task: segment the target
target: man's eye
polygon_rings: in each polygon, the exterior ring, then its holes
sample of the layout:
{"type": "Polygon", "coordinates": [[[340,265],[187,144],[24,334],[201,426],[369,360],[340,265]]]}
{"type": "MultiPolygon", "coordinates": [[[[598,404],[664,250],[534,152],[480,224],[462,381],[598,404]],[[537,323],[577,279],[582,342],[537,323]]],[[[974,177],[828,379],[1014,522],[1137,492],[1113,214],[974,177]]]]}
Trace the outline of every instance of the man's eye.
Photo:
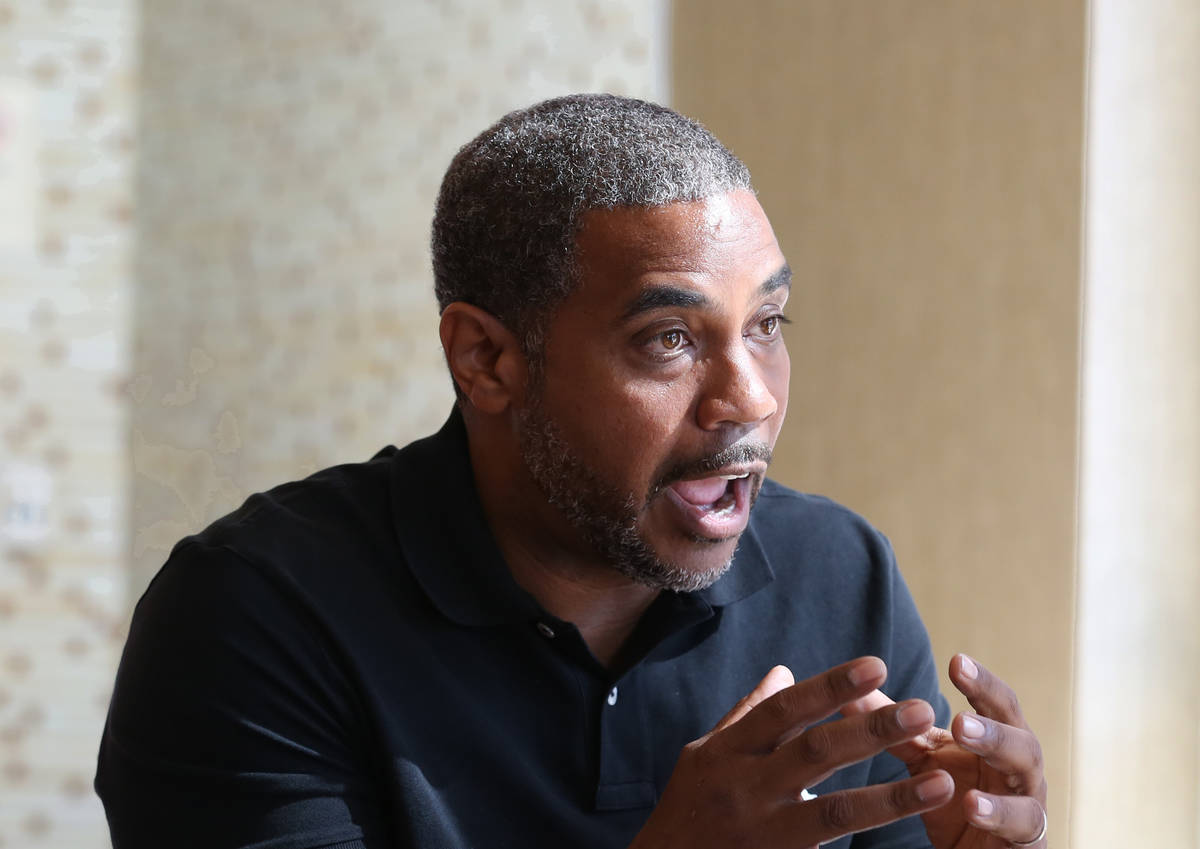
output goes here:
{"type": "Polygon", "coordinates": [[[673,360],[676,356],[683,355],[693,343],[688,334],[687,330],[682,328],[671,328],[654,333],[643,344],[644,349],[651,357],[662,361],[673,360]]]}
{"type": "Polygon", "coordinates": [[[787,318],[781,314],[777,314],[764,317],[757,325],[759,334],[764,337],[770,338],[778,335],[783,324],[789,323],[787,318]]]}

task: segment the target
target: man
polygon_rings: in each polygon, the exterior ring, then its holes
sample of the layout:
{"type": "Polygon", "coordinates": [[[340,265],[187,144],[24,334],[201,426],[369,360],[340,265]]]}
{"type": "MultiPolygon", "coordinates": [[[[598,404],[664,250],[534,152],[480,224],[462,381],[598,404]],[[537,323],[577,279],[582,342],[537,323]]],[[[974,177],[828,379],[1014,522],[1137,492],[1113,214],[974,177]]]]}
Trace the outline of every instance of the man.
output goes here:
{"type": "Polygon", "coordinates": [[[138,606],[115,689],[96,777],[117,849],[128,847],[726,847],[922,847],[982,849],[1045,844],[1045,789],[1038,746],[1007,687],[966,656],[951,661],[951,679],[975,707],[949,729],[929,643],[883,537],[845,509],[764,480],[786,407],[790,363],[780,332],[792,277],[741,163],[700,126],[660,106],[608,96],[572,96],[506,116],[457,154],[442,185],[432,236],[443,345],[459,401],[437,436],[267,492],[176,548],[138,606]]]}

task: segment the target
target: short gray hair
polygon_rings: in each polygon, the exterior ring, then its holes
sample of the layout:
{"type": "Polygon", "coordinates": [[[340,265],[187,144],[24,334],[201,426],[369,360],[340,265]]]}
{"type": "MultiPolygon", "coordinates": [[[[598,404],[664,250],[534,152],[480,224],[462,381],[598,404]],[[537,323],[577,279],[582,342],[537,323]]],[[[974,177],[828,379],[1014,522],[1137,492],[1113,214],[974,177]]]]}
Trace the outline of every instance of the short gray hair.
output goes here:
{"type": "Polygon", "coordinates": [[[520,338],[525,354],[538,359],[547,319],[574,286],[575,242],[583,214],[591,209],[672,204],[751,188],[749,170],[702,125],[658,104],[606,94],[584,94],[551,99],[508,114],[465,146],[454,157],[441,186],[433,222],[431,243],[436,296],[441,310],[454,301],[468,302],[493,314],[520,338]]]}

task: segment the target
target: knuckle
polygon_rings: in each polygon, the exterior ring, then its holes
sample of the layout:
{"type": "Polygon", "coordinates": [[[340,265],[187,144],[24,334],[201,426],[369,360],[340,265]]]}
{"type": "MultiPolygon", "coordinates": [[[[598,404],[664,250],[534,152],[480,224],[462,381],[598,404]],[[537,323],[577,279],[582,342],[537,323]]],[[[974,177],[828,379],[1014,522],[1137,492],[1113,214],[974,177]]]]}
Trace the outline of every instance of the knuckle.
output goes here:
{"type": "Polygon", "coordinates": [[[1003,724],[981,719],[984,729],[984,733],[981,743],[989,750],[994,752],[1003,750],[1009,743],[1009,736],[1007,728],[1003,724]]]}
{"type": "Polygon", "coordinates": [[[834,833],[841,833],[850,830],[854,823],[854,807],[852,801],[845,795],[839,794],[823,797],[823,803],[820,810],[820,821],[822,826],[834,833]]]}
{"type": "Polygon", "coordinates": [[[987,693],[995,688],[999,680],[990,670],[975,658],[974,664],[979,672],[975,681],[975,688],[978,692],[987,693]]]}
{"type": "Polygon", "coordinates": [[[1032,738],[1030,747],[1031,761],[1031,765],[1033,769],[1041,771],[1044,766],[1044,754],[1040,743],[1036,738],[1032,738]]]}
{"type": "Polygon", "coordinates": [[[784,691],[758,704],[754,710],[766,721],[770,728],[778,729],[785,728],[794,722],[793,716],[797,714],[792,705],[791,693],[784,691]]]}
{"type": "Polygon", "coordinates": [[[773,726],[786,722],[791,718],[793,711],[789,698],[784,694],[788,691],[784,691],[760,703],[754,710],[764,712],[773,726]]]}
{"type": "Polygon", "coordinates": [[[873,739],[888,739],[894,735],[898,727],[898,722],[895,718],[896,709],[890,711],[875,711],[867,715],[865,728],[868,736],[873,739]]]}
{"type": "Polygon", "coordinates": [[[831,755],[833,746],[829,733],[824,726],[817,726],[806,731],[797,739],[797,755],[802,762],[812,765],[819,765],[825,763],[831,755]]]}
{"type": "Polygon", "coordinates": [[[839,705],[843,702],[842,694],[854,688],[845,672],[837,673],[831,672],[821,676],[817,680],[819,687],[819,697],[822,703],[839,705]]]}
{"type": "Polygon", "coordinates": [[[894,812],[899,812],[908,810],[911,806],[914,800],[914,793],[907,785],[899,782],[894,782],[888,787],[888,791],[884,799],[885,806],[890,810],[894,812]]]}

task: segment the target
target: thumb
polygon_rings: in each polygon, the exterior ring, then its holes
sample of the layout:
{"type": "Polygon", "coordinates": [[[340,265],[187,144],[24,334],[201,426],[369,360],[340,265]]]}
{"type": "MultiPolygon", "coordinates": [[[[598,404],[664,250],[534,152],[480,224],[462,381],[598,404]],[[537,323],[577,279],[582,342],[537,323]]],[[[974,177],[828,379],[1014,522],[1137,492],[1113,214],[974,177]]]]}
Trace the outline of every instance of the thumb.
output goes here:
{"type": "Polygon", "coordinates": [[[794,684],[794,677],[791,671],[785,666],[777,665],[770,670],[751,692],[741,699],[717,724],[711,733],[719,732],[731,726],[741,720],[756,706],[776,693],[794,684]]]}

